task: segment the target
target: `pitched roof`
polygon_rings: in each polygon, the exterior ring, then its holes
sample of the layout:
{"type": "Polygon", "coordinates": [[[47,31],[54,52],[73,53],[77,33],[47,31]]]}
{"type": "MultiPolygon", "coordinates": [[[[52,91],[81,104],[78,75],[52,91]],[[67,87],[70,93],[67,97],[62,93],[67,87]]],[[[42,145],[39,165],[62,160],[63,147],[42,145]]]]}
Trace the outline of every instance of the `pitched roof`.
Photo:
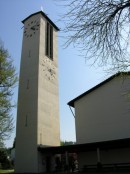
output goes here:
{"type": "Polygon", "coordinates": [[[88,94],[92,92],[98,88],[105,84],[113,79],[118,76],[130,75],[130,71],[128,72],[119,72],[113,75],[107,79],[97,85],[89,90],[80,95],[67,103],[69,106],[74,107],[74,105],[75,101],[76,101],[88,94]]]}
{"type": "Polygon", "coordinates": [[[52,21],[43,11],[39,11],[39,12],[34,13],[29,16],[22,21],[23,24],[27,19],[28,19],[33,16],[38,14],[42,14],[43,17],[48,20],[51,25],[58,31],[60,30],[52,21]]]}

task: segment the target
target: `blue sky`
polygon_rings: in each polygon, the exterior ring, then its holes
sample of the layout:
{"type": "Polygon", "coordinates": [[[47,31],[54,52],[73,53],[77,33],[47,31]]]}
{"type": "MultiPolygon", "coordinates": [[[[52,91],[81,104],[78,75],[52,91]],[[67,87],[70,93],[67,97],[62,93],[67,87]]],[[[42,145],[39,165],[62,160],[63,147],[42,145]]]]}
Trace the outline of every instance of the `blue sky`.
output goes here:
{"type": "MultiPolygon", "coordinates": [[[[65,49],[64,49],[63,45],[65,41],[61,36],[63,34],[60,30],[58,41],[58,53],[59,75],[59,99],[60,121],[60,128],[61,140],[65,141],[76,141],[75,132],[75,121],[73,116],[67,104],[71,100],[102,81],[107,78],[107,77],[103,70],[98,68],[91,67],[86,63],[84,57],[80,56],[80,52],[75,48],[72,45],[65,49]]],[[[64,13],[67,9],[65,7],[61,6],[60,1],[48,0],[20,0],[22,1],[14,0],[0,0],[0,22],[1,20],[0,29],[0,38],[4,43],[5,48],[7,48],[10,54],[14,61],[15,66],[19,75],[19,73],[21,54],[22,43],[23,29],[22,30],[23,25],[21,21],[31,14],[32,14],[41,10],[42,6],[43,10],[48,16],[59,28],[63,29],[63,21],[59,21],[60,17],[59,15],[64,13]]],[[[6,146],[11,148],[15,135],[15,129],[10,140],[6,141],[6,146]]],[[[14,90],[14,96],[12,100],[17,103],[18,85],[14,90]]],[[[17,106],[13,111],[14,119],[14,127],[16,124],[17,106]]]]}

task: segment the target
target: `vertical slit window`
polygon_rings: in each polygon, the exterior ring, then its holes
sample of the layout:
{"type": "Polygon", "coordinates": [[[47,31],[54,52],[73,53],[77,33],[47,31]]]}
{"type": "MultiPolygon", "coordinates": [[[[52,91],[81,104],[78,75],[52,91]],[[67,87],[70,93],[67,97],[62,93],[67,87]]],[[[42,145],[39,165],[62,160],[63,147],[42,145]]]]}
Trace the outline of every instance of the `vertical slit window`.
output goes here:
{"type": "Polygon", "coordinates": [[[46,32],[46,55],[51,59],[53,59],[53,28],[47,21],[46,32]]]}
{"type": "Polygon", "coordinates": [[[29,49],[29,56],[27,57],[31,57],[31,51],[29,49]]]}
{"type": "Polygon", "coordinates": [[[29,89],[29,80],[27,80],[27,89],[29,89]]]}
{"type": "Polygon", "coordinates": [[[26,114],[25,123],[25,127],[27,127],[28,121],[28,116],[26,114]]]}
{"type": "Polygon", "coordinates": [[[50,26],[50,58],[53,59],[53,28],[54,27],[50,26]]]}
{"type": "Polygon", "coordinates": [[[49,56],[49,23],[47,23],[46,34],[46,55],[49,56]]]}

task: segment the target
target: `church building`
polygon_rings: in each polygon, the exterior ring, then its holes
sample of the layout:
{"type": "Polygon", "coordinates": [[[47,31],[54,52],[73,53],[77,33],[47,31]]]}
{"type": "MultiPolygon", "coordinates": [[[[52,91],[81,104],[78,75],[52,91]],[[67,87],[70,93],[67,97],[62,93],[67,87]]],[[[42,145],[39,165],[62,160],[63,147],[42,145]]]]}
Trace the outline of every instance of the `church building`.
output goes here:
{"type": "Polygon", "coordinates": [[[29,16],[22,21],[24,25],[20,72],[17,115],[16,140],[15,173],[42,173],[60,171],[70,170],[70,166],[69,155],[75,155],[77,161],[78,158],[78,167],[79,171],[86,169],[104,169],[109,168],[113,169],[122,167],[125,168],[130,167],[130,72],[120,72],[110,77],[96,86],[72,100],[67,104],[75,110],[76,144],[65,146],[60,146],[60,134],[59,111],[58,77],[58,39],[57,37],[59,29],[48,17],[44,12],[40,11],[29,16]]]}
{"type": "Polygon", "coordinates": [[[122,167],[130,167],[130,108],[130,72],[120,72],[110,77],[96,86],[87,91],[69,102],[68,105],[75,109],[76,141],[77,146],[79,145],[83,150],[78,151],[79,168],[83,168],[83,166],[87,166],[92,167],[96,166],[96,164],[101,164],[106,167],[113,167],[117,166],[122,167]]]}

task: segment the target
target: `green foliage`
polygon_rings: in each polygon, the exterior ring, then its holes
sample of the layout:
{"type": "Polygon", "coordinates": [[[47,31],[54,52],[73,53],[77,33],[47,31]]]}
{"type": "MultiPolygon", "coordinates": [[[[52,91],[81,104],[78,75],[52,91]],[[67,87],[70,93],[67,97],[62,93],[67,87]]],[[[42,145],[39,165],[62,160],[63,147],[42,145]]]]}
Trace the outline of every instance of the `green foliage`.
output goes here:
{"type": "Polygon", "coordinates": [[[13,119],[11,114],[11,110],[13,106],[14,108],[14,104],[12,104],[11,99],[12,101],[13,91],[13,86],[14,88],[17,81],[16,69],[15,68],[13,65],[13,62],[8,52],[4,47],[2,43],[0,43],[0,147],[4,146],[3,145],[3,141],[10,137],[11,134],[13,130],[13,119]]]}
{"type": "Polygon", "coordinates": [[[60,144],[62,146],[68,145],[72,145],[76,143],[72,141],[61,141],[60,144]]]}
{"type": "Polygon", "coordinates": [[[4,148],[4,146],[5,146],[3,141],[2,140],[1,138],[0,140],[0,148],[4,148]]]}
{"type": "Polygon", "coordinates": [[[8,169],[12,168],[11,162],[8,158],[8,151],[7,153],[8,149],[2,148],[0,150],[0,160],[1,168],[4,169],[8,169]]]}
{"type": "Polygon", "coordinates": [[[5,172],[5,174],[14,173],[14,172],[13,168],[12,170],[0,170],[0,173],[4,174],[5,172]]]}

